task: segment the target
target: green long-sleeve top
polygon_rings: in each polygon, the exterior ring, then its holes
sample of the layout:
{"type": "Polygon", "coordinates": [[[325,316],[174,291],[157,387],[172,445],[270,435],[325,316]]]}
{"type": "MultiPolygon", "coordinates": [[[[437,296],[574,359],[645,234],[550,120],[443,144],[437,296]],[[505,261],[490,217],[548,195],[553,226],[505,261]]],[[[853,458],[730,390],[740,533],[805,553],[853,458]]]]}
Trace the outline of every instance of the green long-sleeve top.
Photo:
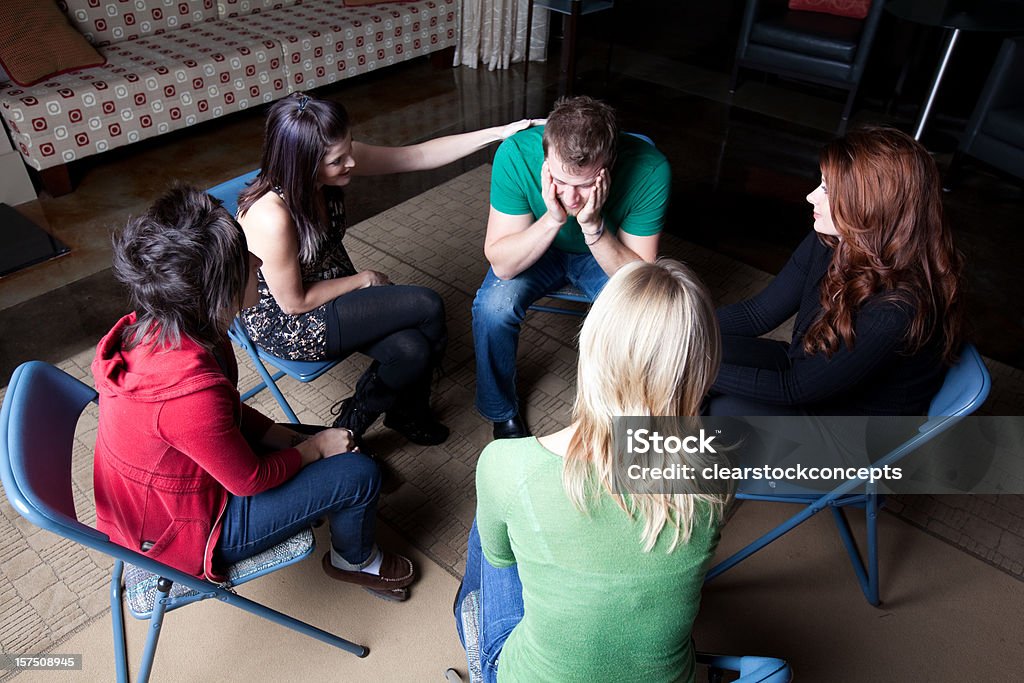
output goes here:
{"type": "Polygon", "coordinates": [[[700,505],[690,541],[667,554],[671,534],[664,530],[652,552],[642,551],[642,521],[632,519],[605,494],[583,514],[570,502],[561,484],[562,458],[544,448],[535,438],[495,441],[484,450],[477,468],[478,524],[485,559],[499,569],[516,564],[523,585],[524,617],[511,633],[499,656],[498,677],[501,683],[516,681],[569,683],[620,680],[654,682],[694,681],[694,657],[690,636],[699,605],[702,582],[719,536],[717,526],[708,527],[709,508],[700,505]]]}

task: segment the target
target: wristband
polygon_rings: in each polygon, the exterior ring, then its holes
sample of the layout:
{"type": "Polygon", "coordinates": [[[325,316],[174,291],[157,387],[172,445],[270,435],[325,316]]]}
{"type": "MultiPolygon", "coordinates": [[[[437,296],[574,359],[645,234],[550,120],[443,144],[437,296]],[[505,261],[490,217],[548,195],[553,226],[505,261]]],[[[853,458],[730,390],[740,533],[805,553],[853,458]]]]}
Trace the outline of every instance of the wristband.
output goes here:
{"type": "Polygon", "coordinates": [[[584,236],[584,242],[586,246],[591,246],[597,243],[601,238],[604,233],[604,219],[602,218],[601,224],[595,232],[591,233],[584,231],[581,226],[581,231],[584,236]],[[593,241],[587,241],[586,237],[593,237],[593,241]]]}

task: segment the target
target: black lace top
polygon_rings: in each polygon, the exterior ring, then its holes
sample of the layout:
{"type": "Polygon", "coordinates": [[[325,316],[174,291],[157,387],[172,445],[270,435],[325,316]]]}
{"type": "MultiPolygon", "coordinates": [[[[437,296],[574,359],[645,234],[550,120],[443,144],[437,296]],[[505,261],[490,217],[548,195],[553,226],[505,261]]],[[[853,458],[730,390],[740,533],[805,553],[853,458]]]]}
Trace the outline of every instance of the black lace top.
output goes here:
{"type": "MultiPolygon", "coordinates": [[[[277,356],[292,360],[323,360],[326,356],[327,332],[326,318],[329,302],[302,314],[291,315],[284,312],[273,297],[261,271],[258,276],[259,304],[242,312],[242,317],[252,339],[262,348],[277,356]]],[[[324,188],[328,219],[327,229],[311,262],[300,264],[303,284],[349,276],[357,273],[342,242],[347,228],[343,192],[340,188],[324,188]]],[[[275,192],[284,199],[280,188],[274,188],[275,192]]]]}

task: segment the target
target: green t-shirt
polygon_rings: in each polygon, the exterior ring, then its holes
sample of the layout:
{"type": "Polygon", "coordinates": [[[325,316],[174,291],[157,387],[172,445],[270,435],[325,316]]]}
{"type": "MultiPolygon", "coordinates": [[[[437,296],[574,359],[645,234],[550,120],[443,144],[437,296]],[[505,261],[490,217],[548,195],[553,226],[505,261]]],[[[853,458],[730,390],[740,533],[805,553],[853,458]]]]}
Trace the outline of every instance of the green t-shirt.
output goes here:
{"type": "MultiPolygon", "coordinates": [[[[654,146],[632,135],[621,134],[618,141],[617,160],[611,172],[611,186],[602,211],[606,229],[614,233],[620,230],[638,236],[657,235],[662,229],[670,195],[671,173],[667,159],[654,146]]],[[[531,214],[536,220],[546,212],[541,186],[541,170],[544,159],[542,143],[543,127],[534,127],[519,132],[505,140],[497,150],[492,170],[490,202],[494,209],[509,216],[531,214]]],[[[576,217],[569,217],[555,238],[553,246],[564,251],[574,253],[589,253],[576,217]]]]}
{"type": "Polygon", "coordinates": [[[694,680],[695,666],[690,634],[699,606],[702,582],[718,540],[718,527],[708,528],[708,507],[700,508],[690,542],[666,554],[670,534],[663,532],[652,552],[642,552],[642,523],[630,519],[607,494],[585,514],[576,509],[564,493],[561,481],[563,458],[543,448],[535,438],[493,441],[482,453],[477,470],[477,520],[484,556],[495,568],[517,565],[523,588],[524,618],[509,635],[498,660],[499,682],[553,682],[640,681],[656,683],[694,680]]]}

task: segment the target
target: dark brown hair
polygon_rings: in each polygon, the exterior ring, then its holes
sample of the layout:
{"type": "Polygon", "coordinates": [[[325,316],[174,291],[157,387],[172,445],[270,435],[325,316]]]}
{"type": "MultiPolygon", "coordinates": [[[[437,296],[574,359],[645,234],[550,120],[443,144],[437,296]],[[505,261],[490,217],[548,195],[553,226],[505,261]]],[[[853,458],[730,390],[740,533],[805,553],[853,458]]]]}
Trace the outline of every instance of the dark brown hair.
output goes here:
{"type": "Polygon", "coordinates": [[[585,95],[571,98],[560,98],[549,115],[544,129],[542,143],[546,158],[552,146],[561,160],[572,168],[580,169],[597,164],[610,169],[614,165],[618,132],[615,111],[608,105],[585,95]]]}
{"type": "Polygon", "coordinates": [[[183,334],[210,350],[223,340],[232,314],[240,309],[244,298],[249,269],[247,241],[241,228],[220,202],[195,187],[179,184],[160,198],[142,215],[131,219],[113,235],[113,271],[117,279],[127,286],[137,317],[136,322],[125,329],[121,343],[127,349],[152,341],[159,348],[178,348],[183,334]]]}
{"type": "Polygon", "coordinates": [[[315,186],[320,164],[330,146],[344,140],[351,130],[348,113],[340,103],[313,98],[303,93],[295,93],[276,102],[270,107],[266,123],[260,173],[250,186],[239,195],[238,215],[243,216],[258,199],[276,187],[280,189],[297,231],[300,262],[310,262],[316,254],[326,226],[320,224],[315,186]]]}
{"type": "Polygon", "coordinates": [[[857,129],[827,145],[821,153],[820,164],[834,224],[841,239],[822,238],[836,248],[819,294],[823,312],[804,337],[804,348],[807,353],[823,352],[829,357],[838,350],[841,341],[849,347],[854,345],[853,319],[861,307],[872,297],[906,304],[913,317],[905,339],[905,350],[912,354],[938,334],[942,335],[943,361],[953,363],[962,344],[964,317],[962,259],[943,214],[940,178],[936,164],[927,150],[907,134],[889,127],[857,129]]]}

